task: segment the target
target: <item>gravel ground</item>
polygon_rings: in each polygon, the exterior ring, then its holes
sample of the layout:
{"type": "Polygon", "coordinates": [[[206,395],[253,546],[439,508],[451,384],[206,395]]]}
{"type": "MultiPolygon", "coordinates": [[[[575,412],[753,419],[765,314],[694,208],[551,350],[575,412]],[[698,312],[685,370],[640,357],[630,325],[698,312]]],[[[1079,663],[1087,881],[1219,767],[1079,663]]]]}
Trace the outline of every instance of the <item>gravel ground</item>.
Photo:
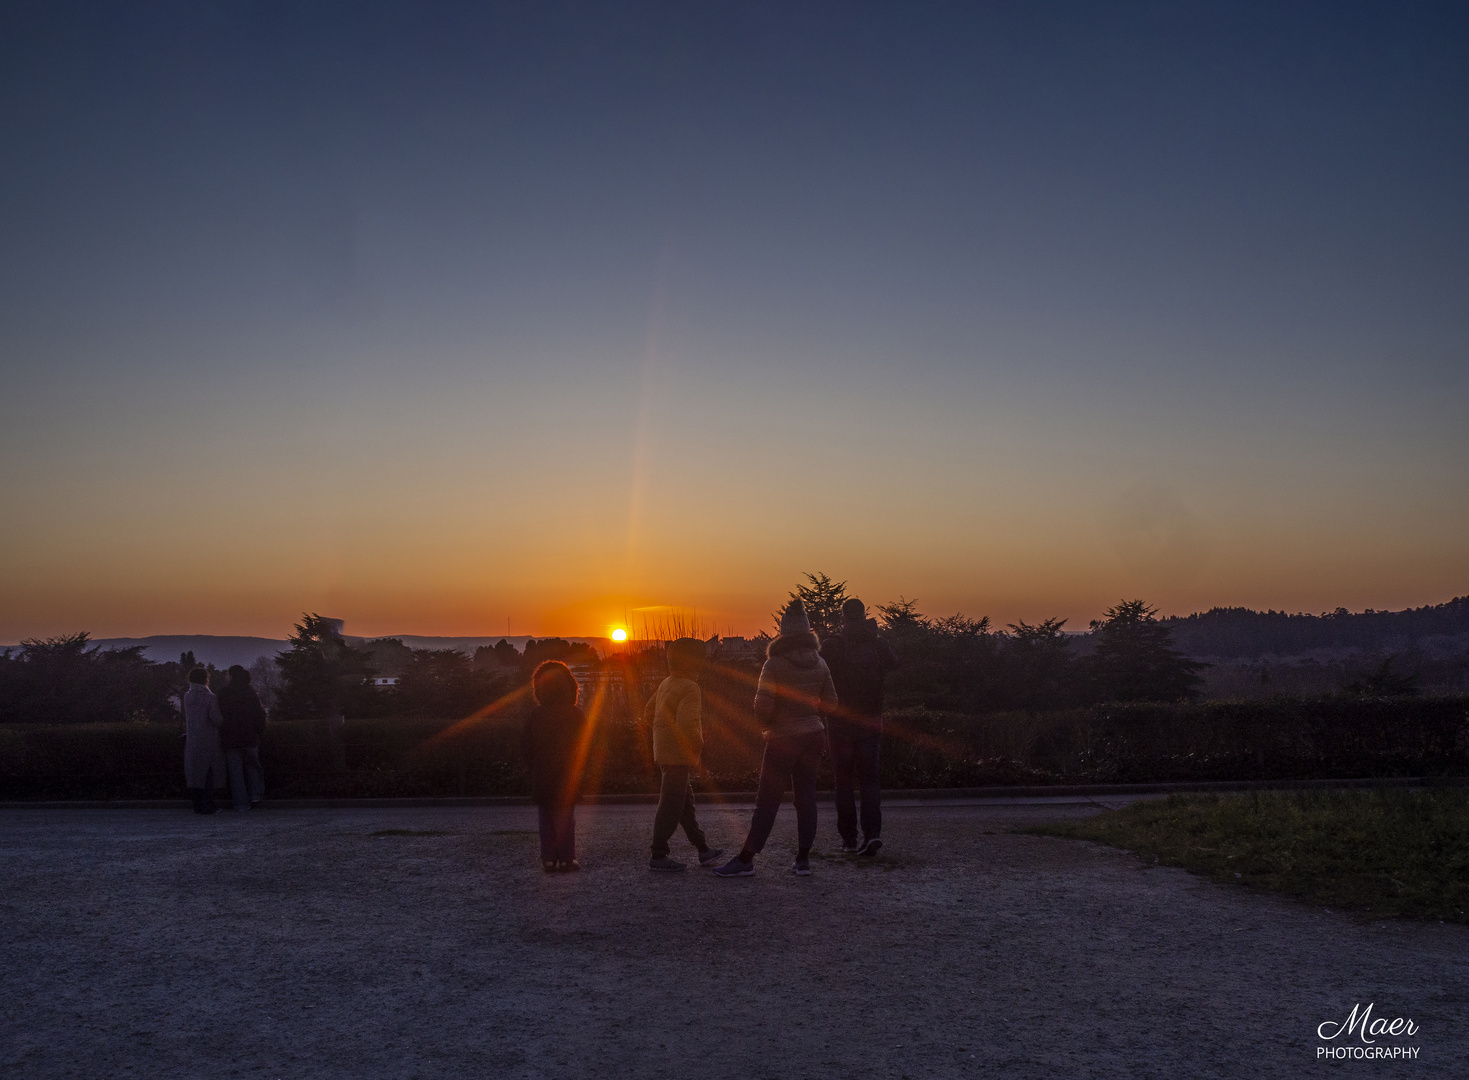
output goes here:
{"type": "MultiPolygon", "coordinates": [[[[934,804],[889,807],[884,856],[872,861],[818,854],[809,879],[788,872],[795,821],[788,805],[754,879],[716,880],[706,871],[653,875],[644,868],[652,806],[581,807],[578,811],[583,873],[546,875],[539,868],[529,807],[264,811],[199,818],[184,811],[0,811],[0,1076],[13,1077],[477,1077],[1294,1077],[1335,1067],[1370,1074],[1469,1077],[1469,936],[1463,927],[1368,920],[1217,885],[1086,843],[1010,834],[1017,825],[1096,812],[1097,804],[1038,802],[1018,805],[934,804]],[[1420,1047],[1415,1061],[1317,1061],[1317,1024],[1342,1020],[1357,1002],[1420,1025],[1413,1039],[1381,1037],[1376,1045],[1420,1047]]],[[[750,810],[704,807],[700,814],[715,843],[737,848],[750,810]]],[[[834,849],[828,803],[821,838],[834,849]]]]}

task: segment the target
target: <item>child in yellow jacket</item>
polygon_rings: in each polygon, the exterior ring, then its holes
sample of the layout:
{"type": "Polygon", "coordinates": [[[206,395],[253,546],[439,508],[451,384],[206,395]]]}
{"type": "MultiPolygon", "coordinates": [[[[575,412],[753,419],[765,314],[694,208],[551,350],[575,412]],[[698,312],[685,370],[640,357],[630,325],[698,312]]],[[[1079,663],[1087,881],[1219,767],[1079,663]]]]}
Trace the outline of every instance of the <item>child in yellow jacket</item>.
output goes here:
{"type": "Polygon", "coordinates": [[[661,768],[660,798],[654,821],[650,870],[683,871],[687,865],[671,858],[669,842],[676,828],[681,824],[688,839],[698,849],[700,866],[712,865],[722,854],[722,849],[711,849],[696,819],[691,773],[701,765],[703,747],[701,690],[697,681],[705,661],[705,643],[693,638],[681,638],[668,645],[667,656],[670,675],[662,681],[654,697],[647,704],[643,713],[653,732],[654,763],[661,768]]]}

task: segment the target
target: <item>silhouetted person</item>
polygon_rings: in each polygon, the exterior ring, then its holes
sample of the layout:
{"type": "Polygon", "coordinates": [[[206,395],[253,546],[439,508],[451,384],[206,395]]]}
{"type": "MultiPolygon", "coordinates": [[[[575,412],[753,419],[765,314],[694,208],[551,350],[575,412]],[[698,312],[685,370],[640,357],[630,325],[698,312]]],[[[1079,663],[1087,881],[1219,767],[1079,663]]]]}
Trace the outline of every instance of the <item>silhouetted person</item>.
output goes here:
{"type": "Polygon", "coordinates": [[[893,650],[878,634],[876,619],[868,619],[861,599],[852,598],[843,603],[841,628],[823,642],[821,652],[830,669],[840,706],[836,713],[826,716],[828,742],[834,775],[837,824],[844,852],[875,856],[882,843],[879,772],[885,676],[898,662],[893,650]],[[861,787],[861,836],[860,842],[854,788],[861,787]]]}
{"type": "Polygon", "coordinates": [[[537,703],[525,720],[523,744],[526,763],[530,773],[532,793],[538,809],[541,858],[545,871],[581,869],[575,857],[575,828],[574,811],[590,733],[585,715],[576,703],[579,687],[566,664],[549,659],[536,667],[532,679],[532,692],[537,703]]]}
{"type": "Polygon", "coordinates": [[[830,671],[818,653],[819,645],[801,601],[793,599],[780,620],[780,635],[769,643],[754,702],[755,715],[765,728],[765,745],[752,824],[741,852],[714,872],[721,877],[753,875],[753,859],[762,849],[772,829],[788,782],[793,784],[798,833],[798,850],[792,869],[797,875],[810,875],[809,854],[817,829],[816,776],[825,743],[822,715],[835,713],[838,702],[830,671]]]}
{"type": "Polygon", "coordinates": [[[712,865],[724,852],[710,848],[697,821],[690,773],[701,766],[704,739],[701,718],[701,690],[697,680],[706,661],[705,643],[693,638],[680,638],[669,645],[667,652],[669,673],[645,708],[645,721],[652,726],[654,761],[661,770],[660,798],[654,820],[650,870],[682,871],[687,865],[671,858],[669,840],[680,824],[690,842],[697,848],[700,866],[712,865]]]}
{"type": "Polygon", "coordinates": [[[226,766],[220,735],[223,719],[217,699],[207,686],[207,671],[200,666],[189,671],[189,687],[182,699],[185,727],[185,768],[186,784],[193,802],[194,812],[201,814],[213,814],[219,811],[213,800],[213,788],[222,788],[225,782],[226,766]]]}
{"type": "Polygon", "coordinates": [[[261,801],[264,793],[263,770],[260,763],[259,748],[266,720],[266,713],[251,683],[251,673],[239,664],[229,668],[229,681],[216,697],[223,717],[221,738],[226,757],[233,806],[236,811],[246,811],[261,801]]]}

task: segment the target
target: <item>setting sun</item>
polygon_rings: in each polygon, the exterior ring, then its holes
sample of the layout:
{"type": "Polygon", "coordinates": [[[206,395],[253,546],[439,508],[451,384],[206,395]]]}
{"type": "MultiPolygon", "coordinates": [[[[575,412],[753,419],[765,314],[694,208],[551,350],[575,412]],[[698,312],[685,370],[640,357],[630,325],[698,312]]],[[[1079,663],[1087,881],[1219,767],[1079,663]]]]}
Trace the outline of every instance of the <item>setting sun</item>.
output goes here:
{"type": "Polygon", "coordinates": [[[612,629],[611,636],[612,640],[618,642],[624,642],[627,638],[627,633],[625,629],[620,628],[612,629]]]}

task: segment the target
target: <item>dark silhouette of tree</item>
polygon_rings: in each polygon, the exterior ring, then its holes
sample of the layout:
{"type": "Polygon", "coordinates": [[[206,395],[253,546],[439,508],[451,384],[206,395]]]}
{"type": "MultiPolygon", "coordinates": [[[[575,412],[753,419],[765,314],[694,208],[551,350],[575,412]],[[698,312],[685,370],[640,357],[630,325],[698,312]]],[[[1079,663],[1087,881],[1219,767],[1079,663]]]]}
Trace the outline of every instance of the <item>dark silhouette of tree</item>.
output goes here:
{"type": "Polygon", "coordinates": [[[518,668],[522,657],[520,652],[504,638],[492,646],[480,646],[475,650],[473,663],[476,668],[485,668],[503,670],[513,670],[518,668]]]}
{"type": "Polygon", "coordinates": [[[1371,697],[1414,697],[1419,693],[1417,676],[1392,670],[1396,657],[1388,655],[1374,671],[1363,679],[1353,681],[1346,688],[1347,693],[1371,697]]]}
{"type": "Polygon", "coordinates": [[[595,664],[598,660],[595,650],[586,643],[574,643],[558,637],[537,640],[533,639],[527,640],[520,666],[524,677],[527,681],[537,665],[548,660],[556,660],[569,664],[595,664]]]}
{"type": "MultiPolygon", "coordinates": [[[[823,640],[838,630],[841,624],[841,608],[847,599],[846,582],[835,582],[825,573],[806,573],[807,585],[798,585],[789,595],[790,600],[801,599],[813,631],[823,640]]],[[[779,608],[773,617],[777,625],[789,606],[789,601],[779,608]]]]}
{"type": "Polygon", "coordinates": [[[349,645],[339,633],[335,622],[313,613],[303,615],[303,620],[295,626],[288,650],[277,654],[276,661],[282,676],[282,685],[278,693],[275,712],[281,718],[304,718],[329,716],[336,708],[357,712],[366,691],[366,680],[374,673],[368,650],[349,645]]]}
{"type": "Polygon", "coordinates": [[[490,669],[477,668],[467,655],[454,649],[412,650],[411,660],[399,675],[397,684],[390,693],[396,715],[446,718],[467,716],[507,693],[516,679],[490,669]]]}
{"type": "Polygon", "coordinates": [[[1034,626],[1021,621],[1010,625],[1002,652],[1007,703],[1031,711],[1062,707],[1071,704],[1076,695],[1075,662],[1070,649],[1070,641],[1063,631],[1066,619],[1050,618],[1034,626]]]}
{"type": "Polygon", "coordinates": [[[1165,702],[1195,699],[1202,681],[1197,672],[1207,665],[1191,660],[1172,646],[1170,628],[1155,618],[1155,611],[1140,600],[1122,602],[1106,611],[1104,619],[1090,622],[1095,645],[1090,661],[1092,693],[1099,701],[1150,701],[1165,702]]]}
{"type": "Polygon", "coordinates": [[[103,650],[92,645],[86,631],[45,639],[27,639],[15,653],[7,649],[0,656],[0,722],[38,722],[61,723],[176,719],[177,711],[172,700],[179,670],[175,664],[159,664],[144,657],[142,646],[103,650]]]}
{"type": "Polygon", "coordinates": [[[929,624],[928,619],[917,611],[917,600],[908,600],[900,596],[899,600],[883,605],[877,605],[881,627],[891,633],[898,634],[912,632],[926,628],[929,624]]]}
{"type": "Polygon", "coordinates": [[[373,673],[378,676],[394,677],[401,675],[404,669],[413,661],[414,651],[397,638],[384,638],[366,642],[362,647],[368,652],[373,673]]]}

